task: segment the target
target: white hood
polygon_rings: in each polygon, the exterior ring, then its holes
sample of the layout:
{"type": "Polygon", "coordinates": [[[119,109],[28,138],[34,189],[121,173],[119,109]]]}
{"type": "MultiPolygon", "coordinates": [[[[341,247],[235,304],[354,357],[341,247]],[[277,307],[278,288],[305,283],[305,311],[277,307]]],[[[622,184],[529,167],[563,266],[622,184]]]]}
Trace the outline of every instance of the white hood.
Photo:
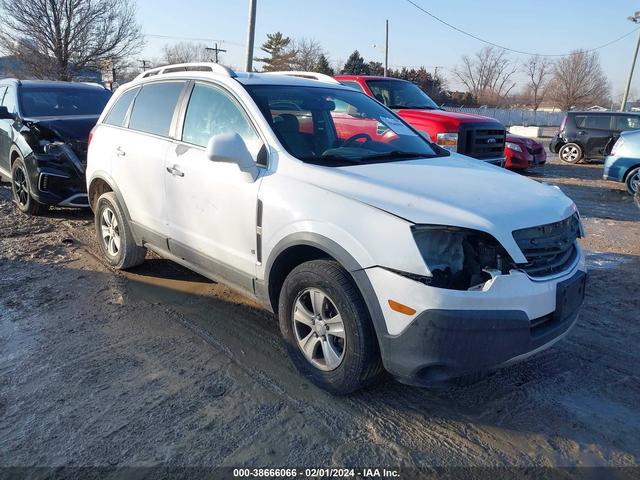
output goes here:
{"type": "Polygon", "coordinates": [[[575,212],[575,204],[557,188],[543,184],[495,166],[455,154],[447,157],[331,168],[318,168],[311,179],[305,181],[388,212],[414,223],[448,225],[477,229],[491,234],[499,240],[507,250],[519,252],[512,235],[513,230],[555,222],[564,219],[575,212]]]}

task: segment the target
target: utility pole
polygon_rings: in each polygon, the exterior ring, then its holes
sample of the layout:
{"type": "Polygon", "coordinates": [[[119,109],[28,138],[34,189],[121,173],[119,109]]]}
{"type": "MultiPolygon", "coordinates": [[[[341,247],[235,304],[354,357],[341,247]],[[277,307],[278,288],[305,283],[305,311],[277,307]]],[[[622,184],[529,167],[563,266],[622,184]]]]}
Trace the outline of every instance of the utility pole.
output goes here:
{"type": "Polygon", "coordinates": [[[384,73],[384,77],[388,77],[388,62],[389,40],[389,23],[388,18],[385,22],[385,54],[384,73]]]}
{"type": "MultiPolygon", "coordinates": [[[[633,57],[631,67],[629,74],[620,109],[620,111],[625,111],[629,93],[635,65],[637,58],[638,52],[640,48],[640,34],[639,32],[634,54],[633,57]]],[[[628,17],[628,21],[629,20],[636,24],[640,23],[640,11],[636,11],[633,16],[628,17]]]]}
{"type": "Polygon", "coordinates": [[[255,34],[256,8],[257,0],[249,0],[249,14],[248,23],[247,42],[245,56],[245,72],[251,72],[252,70],[253,55],[255,34]]]}
{"type": "Polygon", "coordinates": [[[224,49],[218,48],[218,44],[219,43],[215,42],[214,47],[205,47],[205,50],[214,52],[214,59],[215,63],[219,63],[219,52],[220,52],[224,53],[228,51],[224,49]]]}
{"type": "Polygon", "coordinates": [[[138,61],[142,64],[142,68],[143,72],[146,71],[149,61],[147,60],[146,60],[143,59],[138,61]]]}

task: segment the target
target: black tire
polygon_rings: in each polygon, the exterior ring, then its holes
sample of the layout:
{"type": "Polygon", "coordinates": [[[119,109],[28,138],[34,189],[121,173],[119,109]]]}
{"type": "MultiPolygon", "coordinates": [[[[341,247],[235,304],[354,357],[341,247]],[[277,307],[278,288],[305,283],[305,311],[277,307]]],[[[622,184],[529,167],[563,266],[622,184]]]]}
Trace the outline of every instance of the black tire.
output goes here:
{"type": "Polygon", "coordinates": [[[559,159],[565,163],[572,164],[576,164],[581,162],[584,158],[584,152],[581,146],[575,143],[565,143],[560,149],[558,153],[559,159]]]}
{"type": "Polygon", "coordinates": [[[146,255],[146,248],[137,245],[125,216],[115,194],[111,191],[101,195],[97,202],[95,214],[95,225],[98,243],[105,259],[114,268],[123,270],[134,267],[143,263],[146,255]],[[103,235],[103,226],[107,229],[110,236],[103,235]]]}
{"type": "MultiPolygon", "coordinates": [[[[363,299],[349,274],[336,261],[324,260],[314,260],[302,264],[292,270],[285,280],[279,296],[279,324],[290,358],[299,372],[320,387],[338,395],[344,395],[371,384],[381,376],[383,369],[377,339],[367,307],[363,299]],[[301,323],[294,323],[294,309],[309,290],[318,291],[326,295],[329,301],[322,304],[327,308],[335,307],[342,321],[344,336],[342,359],[337,367],[328,371],[320,368],[307,359],[299,345],[297,336],[301,323]]],[[[329,339],[331,334],[327,328],[326,336],[318,340],[329,339]]],[[[322,341],[318,348],[324,352],[322,341]]]]}
{"type": "Polygon", "coordinates": [[[640,167],[636,167],[629,172],[626,177],[625,182],[626,187],[628,192],[632,195],[636,195],[638,191],[638,187],[640,184],[640,167]]]}
{"type": "Polygon", "coordinates": [[[30,184],[26,167],[23,160],[19,156],[13,163],[11,169],[11,181],[13,197],[14,202],[21,212],[31,215],[39,215],[49,207],[40,203],[33,198],[30,184]]]}

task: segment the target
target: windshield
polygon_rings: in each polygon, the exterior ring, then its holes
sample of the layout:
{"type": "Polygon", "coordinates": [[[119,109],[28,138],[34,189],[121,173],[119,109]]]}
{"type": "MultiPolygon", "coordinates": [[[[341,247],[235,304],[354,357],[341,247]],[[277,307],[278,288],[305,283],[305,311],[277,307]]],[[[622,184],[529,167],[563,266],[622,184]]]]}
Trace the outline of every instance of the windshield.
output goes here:
{"type": "Polygon", "coordinates": [[[368,80],[366,83],[375,98],[382,103],[392,109],[439,109],[438,105],[416,85],[408,81],[388,80],[368,80]]]}
{"type": "Polygon", "coordinates": [[[329,166],[334,166],[395,161],[405,159],[441,156],[445,154],[417,133],[397,116],[364,94],[350,89],[294,86],[261,86],[246,87],[283,145],[290,154],[303,161],[329,166]]]}
{"type": "Polygon", "coordinates": [[[24,117],[67,116],[78,115],[100,115],[111,95],[108,90],[91,86],[83,87],[76,85],[72,87],[60,87],[22,88],[20,95],[21,110],[24,117]]]}

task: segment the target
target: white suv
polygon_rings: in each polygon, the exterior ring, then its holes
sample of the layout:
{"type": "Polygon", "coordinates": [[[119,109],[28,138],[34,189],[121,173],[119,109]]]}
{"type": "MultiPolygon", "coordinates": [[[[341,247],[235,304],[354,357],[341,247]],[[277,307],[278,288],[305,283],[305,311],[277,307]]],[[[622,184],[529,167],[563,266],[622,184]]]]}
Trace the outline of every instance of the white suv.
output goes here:
{"type": "Polygon", "coordinates": [[[273,74],[236,73],[216,64],[185,64],[150,70],[117,90],[92,133],[88,155],[87,184],[99,242],[109,264],[122,270],[142,263],[147,249],[256,298],[277,315],[290,356],[301,373],[334,393],[348,393],[375,380],[385,369],[403,382],[424,385],[511,363],[544,349],[565,335],[575,322],[584,296],[586,273],[584,257],[577,240],[583,231],[575,204],[558,189],[439,148],[380,103],[325,76],[305,73],[273,74]]]}

